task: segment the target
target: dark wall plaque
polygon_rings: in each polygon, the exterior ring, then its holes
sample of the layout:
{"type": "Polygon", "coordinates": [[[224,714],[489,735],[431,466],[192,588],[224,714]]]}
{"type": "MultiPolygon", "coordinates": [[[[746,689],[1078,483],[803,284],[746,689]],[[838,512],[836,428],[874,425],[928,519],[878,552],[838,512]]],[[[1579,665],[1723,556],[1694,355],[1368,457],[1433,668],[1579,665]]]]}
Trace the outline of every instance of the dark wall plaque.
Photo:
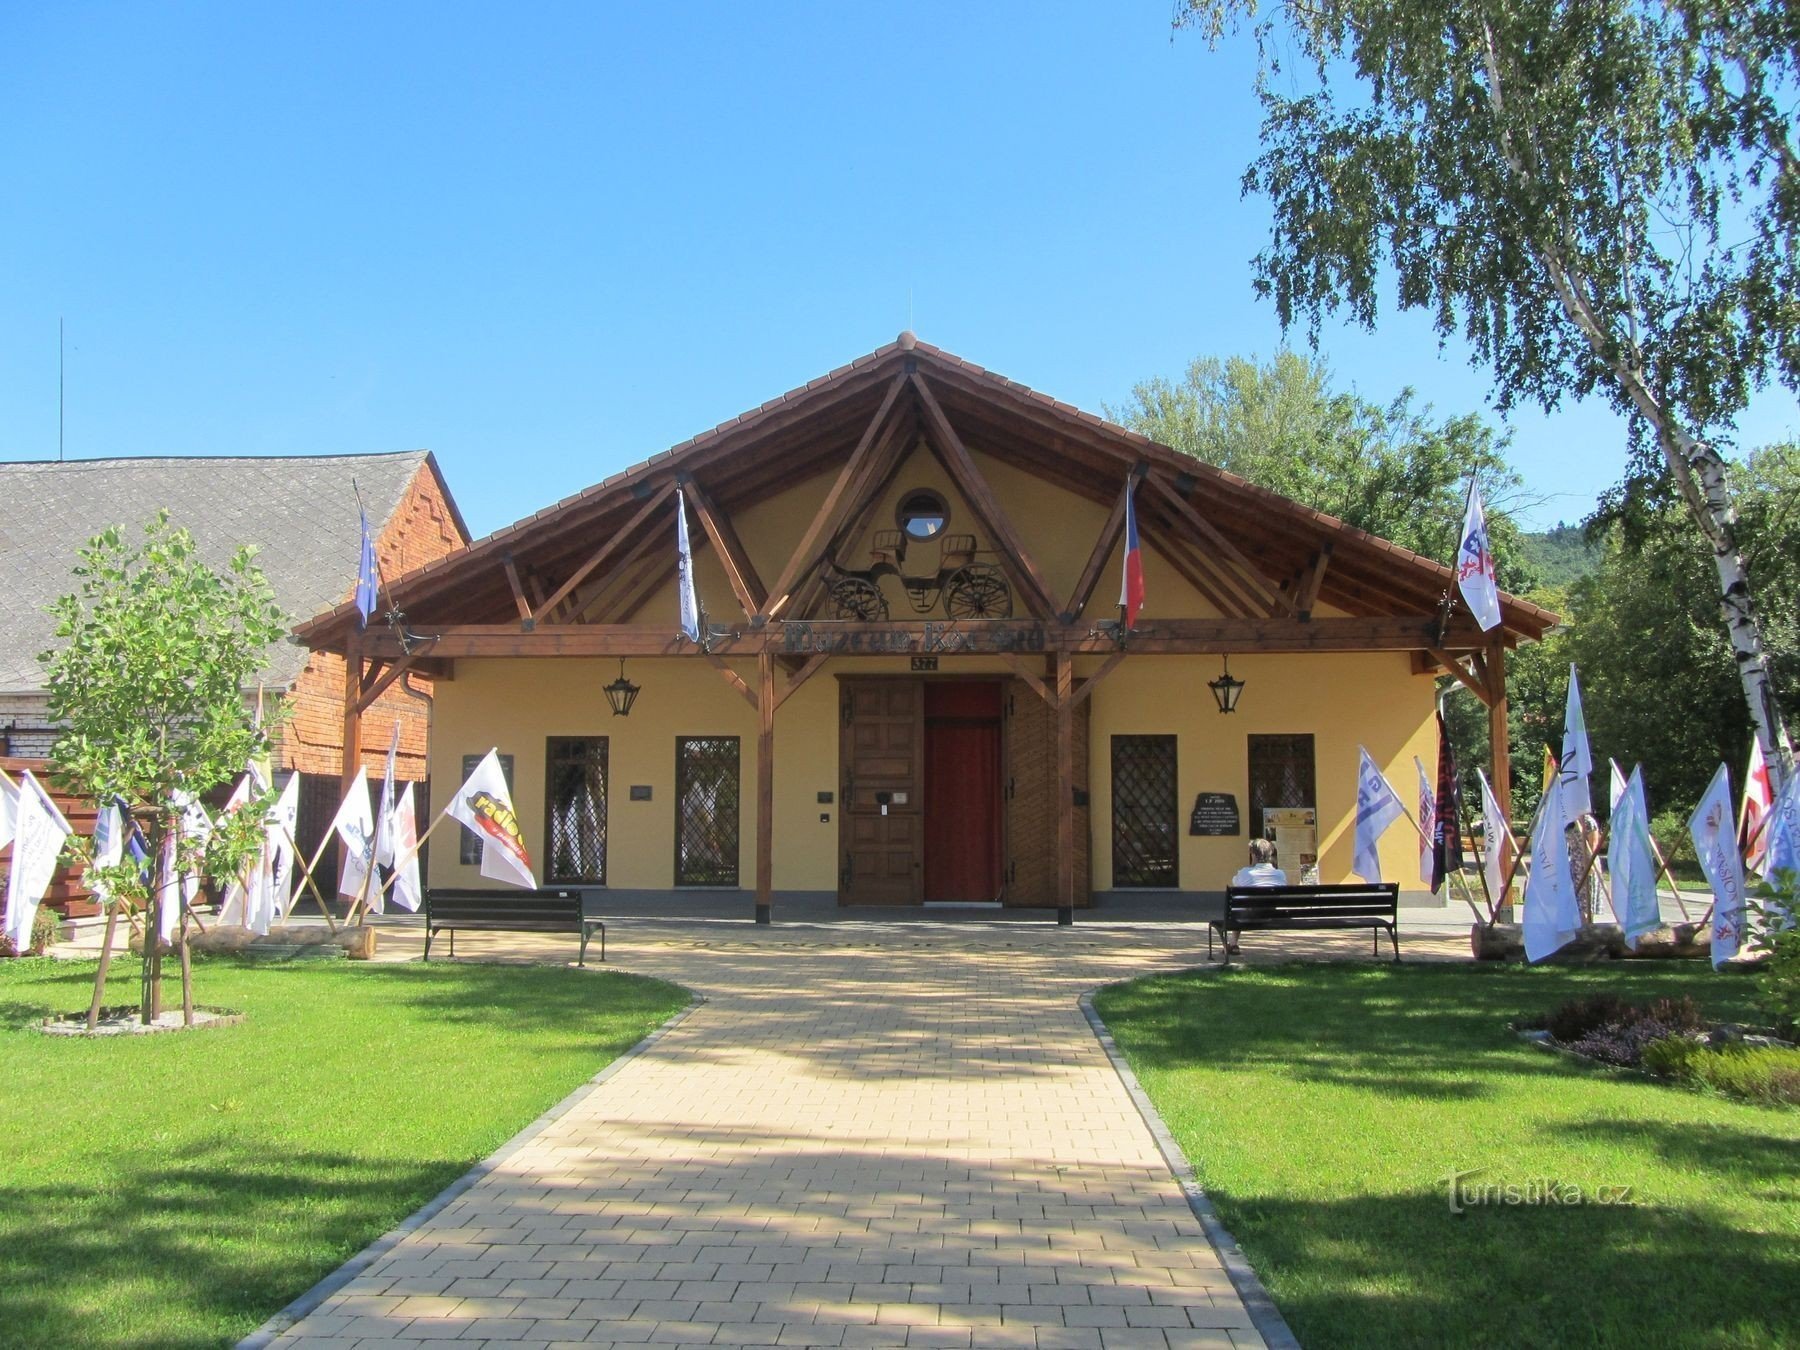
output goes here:
{"type": "Polygon", "coordinates": [[[629,800],[634,801],[652,801],[652,789],[650,785],[629,785],[629,800]]]}
{"type": "Polygon", "coordinates": [[[1218,792],[1202,792],[1197,794],[1190,821],[1189,834],[1195,836],[1237,836],[1241,831],[1238,804],[1233,794],[1218,792]]]}

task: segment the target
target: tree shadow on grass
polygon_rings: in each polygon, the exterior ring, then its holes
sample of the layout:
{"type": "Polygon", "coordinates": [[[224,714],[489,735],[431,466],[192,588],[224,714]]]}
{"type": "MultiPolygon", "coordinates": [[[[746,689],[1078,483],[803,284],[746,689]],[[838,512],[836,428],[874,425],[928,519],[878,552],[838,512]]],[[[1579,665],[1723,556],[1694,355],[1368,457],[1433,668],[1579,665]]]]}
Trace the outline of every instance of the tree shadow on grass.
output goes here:
{"type": "MultiPolygon", "coordinates": [[[[1213,1199],[1303,1345],[1315,1350],[1333,1347],[1459,1346],[1558,1347],[1571,1345],[1747,1347],[1789,1345],[1800,1322],[1800,1240],[1747,1231],[1685,1208],[1584,1204],[1465,1204],[1461,1216],[1451,1213],[1447,1185],[1433,1193],[1373,1195],[1329,1202],[1213,1193],[1213,1199]]],[[[1487,1174],[1468,1183],[1530,1183],[1541,1179],[1487,1174]]],[[[1620,1178],[1554,1178],[1585,1187],[1625,1183],[1620,1178]]]]}
{"type": "Polygon", "coordinates": [[[291,1148],[275,1156],[254,1153],[241,1141],[218,1137],[161,1158],[141,1157],[122,1147],[98,1184],[80,1185],[50,1179],[0,1190],[0,1344],[39,1347],[126,1344],[137,1346],[218,1346],[239,1338],[465,1171],[461,1162],[407,1163],[291,1148]]]}

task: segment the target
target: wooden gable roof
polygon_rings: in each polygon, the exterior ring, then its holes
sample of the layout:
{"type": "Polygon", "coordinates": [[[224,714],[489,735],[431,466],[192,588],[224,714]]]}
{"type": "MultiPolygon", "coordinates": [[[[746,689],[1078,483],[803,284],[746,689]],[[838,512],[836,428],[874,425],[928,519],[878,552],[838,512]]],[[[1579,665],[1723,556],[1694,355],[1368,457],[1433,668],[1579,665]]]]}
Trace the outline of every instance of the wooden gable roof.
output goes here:
{"type": "MultiPolygon", "coordinates": [[[[1453,576],[1447,567],[903,334],[897,341],[392,582],[392,600],[414,633],[510,625],[514,632],[620,623],[667,580],[673,568],[674,493],[685,489],[696,548],[711,544],[749,622],[804,618],[818,598],[817,562],[866,523],[868,510],[910,447],[921,442],[946,466],[986,528],[1027,609],[1042,620],[1075,621],[1117,541],[1127,480],[1139,482],[1135,500],[1143,541],[1231,620],[1304,620],[1319,603],[1357,618],[1418,620],[1438,616],[1453,576]],[[1107,524],[1070,595],[1056,595],[982,482],[964,440],[987,456],[1109,509],[1107,524]],[[793,484],[835,473],[824,503],[810,523],[796,525],[796,547],[778,576],[761,578],[734,535],[733,516],[793,484]]],[[[1436,646],[1454,651],[1541,638],[1557,617],[1522,599],[1503,596],[1501,630],[1482,636],[1463,614],[1435,628],[1436,646]]],[[[354,605],[344,603],[299,626],[296,639],[314,648],[343,649],[358,626],[354,605]]]]}

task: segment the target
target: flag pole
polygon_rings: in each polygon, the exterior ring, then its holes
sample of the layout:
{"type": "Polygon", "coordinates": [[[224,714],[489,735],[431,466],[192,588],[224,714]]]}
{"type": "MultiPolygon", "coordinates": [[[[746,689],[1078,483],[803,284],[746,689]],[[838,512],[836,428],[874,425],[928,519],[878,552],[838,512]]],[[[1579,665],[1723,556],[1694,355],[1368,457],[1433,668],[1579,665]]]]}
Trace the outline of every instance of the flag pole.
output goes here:
{"type": "MultiPolygon", "coordinates": [[[[300,870],[306,884],[306,889],[310,889],[318,903],[331,931],[336,934],[337,924],[323,895],[317,886],[312,872],[330,837],[329,830],[315,853],[311,864],[301,864],[300,870]]],[[[295,862],[300,863],[302,854],[295,839],[284,823],[281,828],[283,834],[294,852],[295,862]]]]}

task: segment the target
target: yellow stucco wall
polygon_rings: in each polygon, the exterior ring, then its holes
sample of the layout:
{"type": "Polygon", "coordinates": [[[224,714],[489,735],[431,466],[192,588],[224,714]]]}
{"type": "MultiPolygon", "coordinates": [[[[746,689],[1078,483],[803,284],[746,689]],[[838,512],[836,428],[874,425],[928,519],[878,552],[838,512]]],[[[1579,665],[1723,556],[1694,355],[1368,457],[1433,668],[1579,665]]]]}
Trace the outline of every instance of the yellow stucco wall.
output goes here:
{"type": "MultiPolygon", "coordinates": [[[[1242,862],[1247,839],[1186,836],[1185,815],[1199,791],[1230,791],[1247,814],[1249,734],[1314,734],[1323,881],[1349,881],[1357,745],[1365,744],[1409,804],[1417,781],[1411,757],[1434,763],[1433,681],[1412,675],[1404,653],[1234,657],[1232,670],[1247,685],[1236,714],[1220,715],[1205,684],[1220,668],[1212,657],[1143,657],[1123,662],[1093,694],[1090,749],[1095,890],[1111,889],[1109,741],[1114,734],[1175,734],[1183,824],[1179,880],[1183,889],[1218,889],[1242,862]]],[[[609,739],[609,885],[660,890],[673,885],[675,744],[677,736],[736,735],[741,753],[740,885],[753,885],[756,715],[703,661],[665,658],[628,660],[627,671],[643,690],[629,718],[613,717],[600,689],[618,673],[616,660],[461,660],[454,681],[440,684],[432,742],[437,803],[460,779],[462,756],[496,748],[515,757],[515,804],[540,873],[544,846],[545,747],[548,737],[604,735],[609,739]],[[651,786],[651,802],[629,801],[633,784],[651,786]]],[[[774,883],[778,890],[830,891],[836,889],[838,804],[819,805],[817,792],[838,792],[838,683],[834,674],[902,674],[906,658],[833,659],[781,708],[776,721],[774,883]]],[[[1400,821],[1383,839],[1383,875],[1409,888],[1416,884],[1417,835],[1400,821]]],[[[475,869],[459,866],[453,845],[432,849],[432,882],[438,885],[482,885],[475,869]]],[[[974,676],[1010,673],[998,659],[945,657],[941,673],[974,676]]],[[[754,661],[737,661],[733,667],[754,684],[754,661]]],[[[1081,658],[1078,677],[1098,666],[1098,658],[1081,658]]],[[[448,843],[455,830],[447,824],[437,837],[448,843]]]]}
{"type": "MultiPolygon", "coordinates": [[[[1314,734],[1323,881],[1349,880],[1357,744],[1366,745],[1408,802],[1414,791],[1413,755],[1433,762],[1432,679],[1413,676],[1405,653],[1348,654],[1232,657],[1232,670],[1248,684],[1237,714],[1222,717],[1205,685],[1221,669],[1216,657],[1144,657],[1126,660],[1094,694],[1090,734],[1094,888],[1111,888],[1109,737],[1127,733],[1175,733],[1183,823],[1179,881],[1185,889],[1216,889],[1242,863],[1246,840],[1186,836],[1185,815],[1198,791],[1230,791],[1247,813],[1248,734],[1314,734]]],[[[695,659],[634,659],[626,667],[643,692],[629,718],[612,717],[600,689],[619,672],[616,660],[458,660],[454,680],[439,685],[432,738],[432,775],[439,804],[459,780],[462,757],[496,747],[515,756],[516,806],[536,861],[544,850],[545,738],[602,735],[609,737],[609,885],[624,888],[668,888],[673,882],[675,740],[680,735],[736,735],[741,757],[740,885],[754,885],[756,714],[708,665],[695,659]],[[649,785],[652,801],[630,802],[631,785],[649,785]]],[[[781,890],[831,891],[837,887],[837,803],[820,805],[818,792],[838,792],[838,684],[834,674],[903,674],[907,658],[834,658],[779,710],[776,723],[774,885],[781,890]]],[[[974,444],[973,454],[1058,597],[1071,591],[1109,510],[985,456],[974,444]]],[[[824,473],[734,514],[733,522],[764,583],[773,583],[834,479],[824,473]]],[[[935,488],[951,505],[950,531],[976,533],[983,549],[993,545],[935,457],[914,449],[872,516],[869,530],[892,528],[899,499],[913,488],[935,488]]],[[[1153,531],[1143,533],[1148,616],[1213,617],[1218,611],[1188,586],[1156,551],[1153,531]]],[[[711,622],[729,624],[742,616],[715,553],[705,548],[695,556],[696,584],[711,622]]],[[[1384,875],[1408,886],[1416,876],[1416,836],[1402,821],[1383,840],[1384,875]]],[[[459,866],[454,846],[432,849],[432,881],[439,885],[479,885],[476,870],[459,866]]],[[[1085,614],[1092,618],[1115,618],[1120,558],[1116,547],[1085,614]]],[[[638,622],[674,622],[676,603],[673,580],[634,616],[638,622]]],[[[1000,658],[944,658],[942,674],[1009,674],[1000,658]]],[[[914,546],[907,570],[924,573],[936,565],[936,545],[914,546]]],[[[892,618],[915,617],[898,585],[886,585],[892,618]]],[[[846,554],[851,565],[867,564],[867,538],[846,554]]],[[[754,660],[731,663],[754,686],[754,660]]],[[[1099,666],[1098,657],[1078,661],[1078,676],[1099,666]]]]}

